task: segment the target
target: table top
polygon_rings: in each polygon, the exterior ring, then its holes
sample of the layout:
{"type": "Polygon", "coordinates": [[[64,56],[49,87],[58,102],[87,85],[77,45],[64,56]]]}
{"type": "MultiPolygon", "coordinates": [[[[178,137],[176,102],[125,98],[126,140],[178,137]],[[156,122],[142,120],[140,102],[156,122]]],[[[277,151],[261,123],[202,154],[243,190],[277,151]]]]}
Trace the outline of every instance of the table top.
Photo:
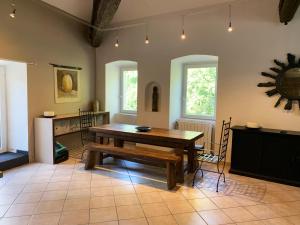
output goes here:
{"type": "Polygon", "coordinates": [[[154,138],[152,139],[158,138],[181,141],[194,141],[202,137],[203,137],[204,133],[202,132],[188,131],[184,131],[172,129],[154,128],[151,129],[151,131],[145,132],[141,132],[136,129],[137,125],[121,124],[107,124],[91,128],[89,129],[93,132],[103,133],[113,135],[119,135],[130,136],[148,138],[154,138]]]}

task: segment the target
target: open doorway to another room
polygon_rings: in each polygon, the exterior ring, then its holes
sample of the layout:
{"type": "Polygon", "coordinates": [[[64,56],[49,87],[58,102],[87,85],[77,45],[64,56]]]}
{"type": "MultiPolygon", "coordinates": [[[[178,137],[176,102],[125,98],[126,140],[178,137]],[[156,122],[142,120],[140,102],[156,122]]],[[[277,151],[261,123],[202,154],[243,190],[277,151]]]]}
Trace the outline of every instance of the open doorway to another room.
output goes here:
{"type": "Polygon", "coordinates": [[[0,60],[0,127],[1,125],[0,134],[0,170],[6,170],[23,164],[28,163],[28,109],[27,86],[27,64],[18,62],[4,60],[0,60]]]}

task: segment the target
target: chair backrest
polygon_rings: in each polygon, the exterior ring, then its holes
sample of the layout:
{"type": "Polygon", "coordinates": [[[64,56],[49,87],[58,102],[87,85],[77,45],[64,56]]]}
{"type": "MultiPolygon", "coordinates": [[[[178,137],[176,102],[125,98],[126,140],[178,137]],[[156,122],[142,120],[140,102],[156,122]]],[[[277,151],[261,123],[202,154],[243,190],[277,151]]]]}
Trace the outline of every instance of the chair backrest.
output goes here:
{"type": "Polygon", "coordinates": [[[83,111],[79,109],[80,127],[81,136],[82,140],[86,140],[88,136],[89,131],[88,128],[94,126],[95,126],[96,122],[96,118],[94,112],[90,111],[83,111]]]}
{"type": "Polygon", "coordinates": [[[231,116],[228,122],[224,122],[226,121],[224,119],[222,123],[222,128],[220,140],[219,149],[219,154],[218,161],[226,160],[226,156],[228,145],[230,133],[231,123],[231,116]]]}

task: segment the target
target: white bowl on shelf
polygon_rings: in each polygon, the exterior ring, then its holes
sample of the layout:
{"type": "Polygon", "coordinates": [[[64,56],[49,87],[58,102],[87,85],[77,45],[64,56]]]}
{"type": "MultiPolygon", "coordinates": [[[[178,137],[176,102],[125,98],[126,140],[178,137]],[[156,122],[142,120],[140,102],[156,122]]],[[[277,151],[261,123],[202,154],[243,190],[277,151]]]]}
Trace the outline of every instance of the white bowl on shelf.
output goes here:
{"type": "Polygon", "coordinates": [[[44,117],[54,117],[55,116],[55,112],[53,111],[46,111],[43,113],[44,117]]]}

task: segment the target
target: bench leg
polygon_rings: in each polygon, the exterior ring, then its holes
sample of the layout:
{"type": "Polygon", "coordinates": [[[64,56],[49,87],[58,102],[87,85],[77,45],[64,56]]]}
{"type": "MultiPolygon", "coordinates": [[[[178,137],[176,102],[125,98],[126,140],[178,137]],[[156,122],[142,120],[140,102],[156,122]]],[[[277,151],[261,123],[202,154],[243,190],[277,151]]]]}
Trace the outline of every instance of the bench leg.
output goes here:
{"type": "Polygon", "coordinates": [[[88,151],[87,159],[85,165],[85,170],[92,169],[93,169],[96,163],[96,152],[94,151],[88,151]]]}
{"type": "Polygon", "coordinates": [[[167,162],[167,184],[168,190],[172,190],[176,185],[176,167],[174,163],[167,162]]]}

